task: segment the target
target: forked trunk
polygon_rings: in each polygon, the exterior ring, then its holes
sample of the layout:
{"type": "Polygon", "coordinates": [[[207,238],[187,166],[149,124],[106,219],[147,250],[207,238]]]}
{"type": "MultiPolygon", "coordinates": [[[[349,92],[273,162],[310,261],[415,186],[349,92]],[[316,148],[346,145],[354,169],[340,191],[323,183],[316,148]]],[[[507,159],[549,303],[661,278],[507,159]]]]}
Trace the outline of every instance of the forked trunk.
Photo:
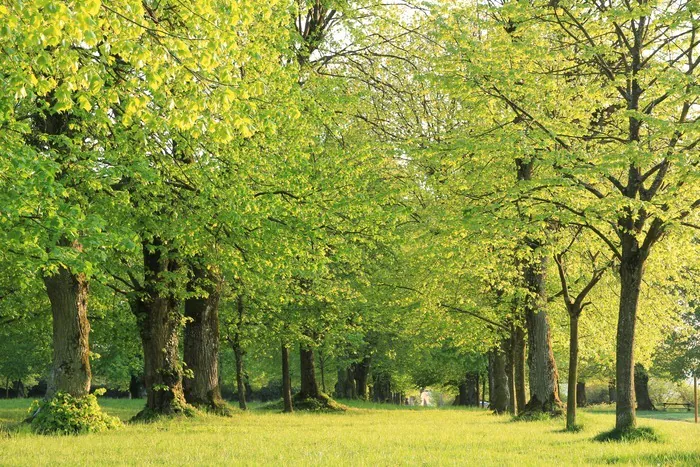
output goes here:
{"type": "Polygon", "coordinates": [[[73,274],[67,267],[59,266],[58,271],[53,275],[43,277],[51,306],[53,330],[53,354],[52,367],[47,390],[46,399],[50,398],[57,392],[67,393],[75,397],[83,397],[89,393],[91,378],[91,371],[89,357],[89,338],[90,327],[87,315],[88,281],[83,274],[73,274]]]}
{"type": "Polygon", "coordinates": [[[184,360],[187,369],[192,372],[191,377],[185,378],[183,382],[183,388],[186,401],[192,405],[210,408],[216,410],[226,405],[220,394],[218,361],[219,353],[219,323],[218,312],[220,293],[220,281],[199,268],[193,270],[195,283],[207,292],[207,297],[195,297],[187,299],[185,303],[185,316],[189,319],[185,327],[184,338],[184,360]]]}
{"type": "Polygon", "coordinates": [[[281,346],[282,368],[282,395],[284,407],[283,412],[288,413],[293,412],[292,396],[291,377],[290,372],[289,349],[283,342],[281,346]]]}

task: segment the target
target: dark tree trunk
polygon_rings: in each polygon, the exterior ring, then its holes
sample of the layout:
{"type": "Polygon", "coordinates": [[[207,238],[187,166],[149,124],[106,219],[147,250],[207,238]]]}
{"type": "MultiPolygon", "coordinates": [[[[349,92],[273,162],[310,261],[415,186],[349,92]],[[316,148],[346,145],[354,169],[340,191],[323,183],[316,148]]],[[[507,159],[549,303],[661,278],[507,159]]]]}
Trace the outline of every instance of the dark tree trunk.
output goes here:
{"type": "Polygon", "coordinates": [[[622,242],[623,250],[620,271],[621,288],[617,332],[616,355],[616,429],[625,430],[636,427],[636,403],[634,379],[634,343],[637,312],[643,272],[643,262],[636,247],[636,238],[622,242]]]}
{"type": "Polygon", "coordinates": [[[508,380],[508,389],[511,396],[509,399],[508,410],[513,415],[517,414],[517,403],[515,395],[516,393],[515,366],[515,332],[513,328],[506,344],[506,373],[508,380]]]}
{"type": "Polygon", "coordinates": [[[468,372],[466,376],[466,405],[471,406],[479,406],[479,377],[478,373],[474,372],[468,372]]]}
{"type": "Polygon", "coordinates": [[[390,401],[392,397],[391,386],[391,378],[387,375],[379,373],[381,374],[374,375],[373,394],[373,401],[383,403],[390,401]]]}
{"type": "Polygon", "coordinates": [[[570,335],[569,363],[568,386],[567,417],[567,430],[574,430],[576,426],[576,412],[578,397],[578,389],[577,385],[578,381],[578,330],[579,314],[570,310],[569,313],[570,335]]]}
{"type": "Polygon", "coordinates": [[[634,378],[634,384],[638,410],[648,410],[646,411],[656,410],[650,398],[648,385],[649,377],[647,371],[642,364],[637,363],[635,366],[634,378]]]}
{"type": "Polygon", "coordinates": [[[130,378],[129,391],[131,399],[137,399],[141,398],[144,390],[144,384],[142,376],[138,376],[134,374],[131,374],[130,378]]]}
{"type": "Polygon", "coordinates": [[[484,406],[480,403],[485,399],[486,396],[487,384],[487,379],[489,378],[482,376],[482,386],[481,399],[479,404],[480,408],[484,406]]]}
{"type": "Polygon", "coordinates": [[[357,396],[360,400],[368,400],[368,390],[367,383],[369,374],[370,366],[370,357],[365,357],[359,364],[355,364],[354,371],[355,381],[357,396]]]}
{"type": "Polygon", "coordinates": [[[576,397],[576,403],[577,407],[585,407],[587,406],[586,383],[580,380],[577,384],[576,389],[577,394],[576,397]]]}
{"type": "Polygon", "coordinates": [[[467,406],[468,402],[468,394],[467,384],[466,380],[461,382],[458,386],[458,395],[455,401],[454,405],[459,406],[467,406]]]}
{"type": "Polygon", "coordinates": [[[200,287],[207,293],[207,297],[195,297],[187,299],[185,303],[185,315],[189,320],[185,326],[184,339],[184,361],[187,369],[192,371],[191,377],[185,378],[183,382],[183,389],[186,401],[193,405],[217,411],[226,406],[221,396],[219,381],[219,320],[218,311],[220,295],[220,280],[201,268],[193,268],[193,283],[191,288],[200,287]]]}
{"type": "Polygon", "coordinates": [[[354,374],[352,366],[345,368],[338,368],[338,379],[335,388],[335,396],[339,398],[354,399],[357,397],[356,392],[354,374]]]}
{"type": "Polygon", "coordinates": [[[289,350],[287,346],[283,343],[281,347],[282,363],[282,395],[284,407],[283,412],[288,413],[293,412],[291,378],[290,373],[289,350]]]}
{"type": "Polygon", "coordinates": [[[170,415],[186,413],[187,405],[184,397],[182,381],[182,370],[179,355],[179,332],[181,325],[181,315],[178,310],[177,302],[173,296],[163,290],[164,273],[173,272],[178,268],[175,262],[162,253],[163,244],[156,238],[152,245],[144,242],[143,248],[145,279],[144,293],[132,300],[131,305],[137,320],[143,347],[144,361],[144,376],[147,396],[146,409],[137,415],[136,418],[149,418],[155,415],[170,415]]]}
{"type": "Polygon", "coordinates": [[[74,274],[67,268],[60,265],[55,274],[43,278],[51,305],[53,330],[53,356],[51,373],[46,395],[47,400],[58,392],[67,393],[74,397],[84,397],[89,393],[91,378],[91,371],[89,357],[89,338],[90,327],[87,315],[88,282],[84,274],[74,274]]]}
{"type": "Polygon", "coordinates": [[[494,398],[494,390],[495,384],[494,377],[495,355],[494,351],[489,351],[488,356],[487,377],[489,385],[488,391],[489,397],[489,403],[491,407],[494,398]]]}
{"type": "Polygon", "coordinates": [[[303,399],[312,398],[319,398],[320,394],[316,377],[316,373],[313,349],[304,347],[303,345],[300,345],[300,365],[301,387],[299,397],[303,399]]]}
{"type": "Polygon", "coordinates": [[[514,364],[516,411],[519,412],[523,410],[526,404],[527,395],[526,394],[525,373],[526,363],[526,346],[525,333],[523,328],[519,326],[516,326],[515,331],[515,341],[514,364]]]}
{"type": "Polygon", "coordinates": [[[247,410],[247,404],[246,400],[247,390],[245,378],[244,363],[245,350],[243,348],[241,344],[241,327],[243,322],[244,308],[244,299],[242,295],[237,296],[237,312],[238,316],[237,321],[237,327],[230,341],[234,352],[236,368],[237,395],[238,395],[239,408],[243,410],[247,410]]]}
{"type": "Polygon", "coordinates": [[[493,394],[493,399],[491,402],[491,409],[498,414],[504,414],[508,409],[510,396],[508,388],[509,384],[506,372],[506,354],[503,349],[504,345],[500,348],[493,350],[493,379],[494,383],[493,394]]]}
{"type": "Polygon", "coordinates": [[[611,403],[615,403],[616,401],[616,383],[614,379],[612,379],[611,381],[610,379],[608,386],[609,402],[611,403]]]}

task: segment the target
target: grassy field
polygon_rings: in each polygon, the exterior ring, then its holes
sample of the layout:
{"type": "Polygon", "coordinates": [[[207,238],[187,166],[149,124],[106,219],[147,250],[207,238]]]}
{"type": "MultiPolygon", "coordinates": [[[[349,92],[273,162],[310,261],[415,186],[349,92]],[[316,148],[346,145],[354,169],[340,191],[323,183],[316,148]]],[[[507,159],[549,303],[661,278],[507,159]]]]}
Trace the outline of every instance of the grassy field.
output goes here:
{"type": "MultiPolygon", "coordinates": [[[[25,416],[30,400],[0,401],[0,422],[5,428],[0,431],[0,465],[218,465],[225,464],[248,465],[550,465],[616,464],[700,465],[700,425],[692,424],[692,415],[685,412],[641,413],[641,425],[654,427],[663,437],[663,442],[605,443],[591,441],[595,435],[614,425],[614,411],[609,408],[598,408],[580,413],[585,430],[574,434],[561,432],[563,421],[514,422],[508,417],[491,415],[485,410],[380,407],[369,404],[355,404],[352,410],[343,414],[283,414],[257,409],[228,418],[204,415],[193,419],[165,421],[149,425],[133,424],[112,432],[85,436],[51,437],[33,435],[24,427],[16,429],[16,423],[25,416]]],[[[100,402],[108,412],[126,421],[142,407],[143,401],[114,400],[104,399],[100,402]]]]}

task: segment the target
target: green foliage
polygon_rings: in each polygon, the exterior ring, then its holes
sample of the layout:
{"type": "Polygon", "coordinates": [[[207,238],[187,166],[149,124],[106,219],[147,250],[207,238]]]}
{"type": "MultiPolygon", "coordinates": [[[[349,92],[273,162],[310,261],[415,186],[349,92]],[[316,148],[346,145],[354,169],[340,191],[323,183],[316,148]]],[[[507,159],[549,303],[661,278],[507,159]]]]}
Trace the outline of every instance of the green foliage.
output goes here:
{"type": "Polygon", "coordinates": [[[82,397],[74,397],[68,394],[58,392],[50,400],[34,401],[29,410],[32,430],[37,433],[44,434],[70,435],[100,432],[117,428],[121,426],[119,419],[105,414],[98,404],[96,396],[92,394],[82,397]]]}

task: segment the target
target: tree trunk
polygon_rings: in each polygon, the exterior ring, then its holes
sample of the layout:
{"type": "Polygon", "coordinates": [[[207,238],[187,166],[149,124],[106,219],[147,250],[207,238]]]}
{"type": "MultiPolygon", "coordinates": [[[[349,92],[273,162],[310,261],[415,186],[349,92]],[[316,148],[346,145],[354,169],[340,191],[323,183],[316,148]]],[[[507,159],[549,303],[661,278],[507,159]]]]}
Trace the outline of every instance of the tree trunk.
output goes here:
{"type": "Polygon", "coordinates": [[[361,400],[368,400],[368,390],[367,383],[369,374],[370,366],[370,357],[365,357],[361,362],[355,365],[354,369],[354,373],[356,386],[357,398],[361,400]]]}
{"type": "Polygon", "coordinates": [[[578,354],[579,350],[578,343],[578,329],[579,317],[577,312],[569,312],[570,334],[569,363],[568,386],[567,417],[566,430],[574,430],[576,426],[576,418],[577,398],[578,390],[577,386],[578,380],[578,354]]]}
{"type": "Polygon", "coordinates": [[[185,400],[192,405],[208,408],[217,411],[226,405],[221,396],[219,381],[219,320],[218,311],[220,295],[220,280],[200,268],[193,268],[193,280],[192,289],[196,286],[200,287],[207,293],[207,297],[193,297],[186,300],[185,305],[185,315],[189,320],[185,326],[184,339],[184,361],[187,369],[192,371],[191,377],[185,378],[183,384],[185,400]]]}
{"type": "Polygon", "coordinates": [[[500,348],[493,350],[493,380],[494,384],[493,393],[493,399],[490,406],[493,411],[498,414],[504,414],[508,409],[510,396],[508,387],[509,385],[506,370],[506,356],[503,350],[504,345],[500,348]]]}
{"type": "Polygon", "coordinates": [[[488,393],[489,395],[489,405],[491,406],[494,399],[494,390],[495,384],[494,377],[495,355],[494,351],[489,351],[488,354],[487,378],[489,383],[488,393]]]}
{"type": "Polygon", "coordinates": [[[134,374],[131,374],[130,378],[129,391],[131,399],[137,399],[142,397],[143,385],[143,378],[134,374]]]}
{"type": "Polygon", "coordinates": [[[89,337],[90,327],[87,315],[88,282],[84,274],[73,274],[67,267],[59,266],[58,271],[53,275],[43,277],[51,307],[53,328],[53,354],[52,367],[45,399],[49,399],[58,392],[67,393],[74,397],[84,397],[89,393],[91,378],[91,370],[89,358],[89,337]]]}
{"type": "Polygon", "coordinates": [[[466,380],[460,383],[458,387],[458,395],[455,401],[454,405],[461,406],[467,406],[468,402],[468,397],[467,392],[468,394],[467,384],[466,380]]]}
{"type": "Polygon", "coordinates": [[[576,388],[577,393],[576,398],[576,403],[577,407],[585,407],[587,406],[586,383],[583,381],[578,381],[576,388]]]}
{"type": "Polygon", "coordinates": [[[526,405],[526,391],[525,378],[526,356],[526,346],[525,333],[523,328],[519,326],[516,326],[515,331],[515,341],[514,364],[515,388],[516,412],[522,411],[526,405]]]}
{"type": "Polygon", "coordinates": [[[281,347],[282,363],[282,394],[284,407],[283,412],[288,413],[293,412],[291,380],[289,358],[289,348],[283,343],[281,347]]]}
{"type": "Polygon", "coordinates": [[[339,398],[354,399],[357,397],[355,387],[354,373],[351,366],[347,368],[338,368],[338,379],[335,388],[335,396],[339,398]]]}
{"type": "Polygon", "coordinates": [[[611,381],[610,379],[608,386],[609,402],[611,403],[615,403],[616,401],[616,383],[614,379],[612,379],[611,381]]]}
{"type": "Polygon", "coordinates": [[[650,398],[648,385],[649,377],[647,372],[643,365],[637,363],[635,366],[634,380],[635,394],[637,402],[637,410],[656,410],[650,398]]]}
{"type": "Polygon", "coordinates": [[[247,410],[246,393],[247,391],[245,383],[244,366],[244,360],[243,362],[244,355],[239,343],[234,346],[234,351],[236,367],[236,378],[239,408],[243,410],[247,410]]]}
{"type": "Polygon", "coordinates": [[[559,397],[559,379],[556,365],[553,354],[551,332],[548,316],[542,306],[546,301],[545,277],[546,265],[546,258],[541,256],[537,264],[529,265],[526,269],[525,277],[528,289],[533,296],[529,299],[526,308],[526,320],[527,324],[529,353],[528,357],[530,392],[530,400],[525,407],[524,411],[546,412],[556,415],[562,414],[563,405],[559,397]]]}
{"type": "Polygon", "coordinates": [[[138,414],[136,418],[150,418],[157,415],[171,415],[187,413],[187,405],[184,397],[182,381],[182,370],[179,355],[179,332],[181,325],[181,318],[175,298],[170,294],[163,291],[164,273],[173,272],[178,268],[174,261],[162,255],[163,243],[156,238],[151,246],[144,241],[143,248],[145,279],[144,293],[131,301],[132,310],[136,317],[143,346],[144,362],[144,373],[147,397],[146,409],[138,414]]]}
{"type": "Polygon", "coordinates": [[[643,262],[638,255],[638,250],[627,243],[636,243],[636,239],[631,241],[623,241],[623,250],[620,270],[621,288],[617,332],[616,355],[616,429],[625,430],[636,427],[636,401],[634,383],[634,344],[637,310],[643,272],[643,262]]]}
{"type": "Polygon", "coordinates": [[[486,394],[486,388],[487,378],[482,376],[482,386],[481,399],[479,405],[481,407],[483,407],[482,401],[485,400],[486,394]]]}
{"type": "Polygon", "coordinates": [[[466,405],[471,406],[478,406],[479,402],[479,381],[477,372],[469,372],[466,376],[466,405]]]}
{"type": "Polygon", "coordinates": [[[314,357],[314,351],[310,348],[306,348],[302,345],[300,345],[300,364],[301,388],[299,397],[303,399],[312,398],[318,398],[320,394],[316,377],[316,373],[314,357]]]}
{"type": "Polygon", "coordinates": [[[509,399],[508,410],[512,415],[516,415],[518,410],[517,405],[516,396],[515,398],[516,391],[515,368],[515,334],[514,329],[512,329],[506,347],[506,373],[508,380],[508,389],[511,396],[509,399]]]}

